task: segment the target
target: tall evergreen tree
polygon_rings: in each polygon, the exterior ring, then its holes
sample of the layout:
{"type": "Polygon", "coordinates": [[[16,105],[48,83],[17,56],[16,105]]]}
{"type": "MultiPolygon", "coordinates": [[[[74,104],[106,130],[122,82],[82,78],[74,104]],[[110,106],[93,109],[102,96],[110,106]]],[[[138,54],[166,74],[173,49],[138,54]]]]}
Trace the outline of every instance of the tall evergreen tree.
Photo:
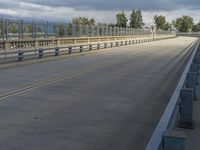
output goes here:
{"type": "Polygon", "coordinates": [[[137,11],[133,10],[130,16],[130,27],[133,28],[140,28],[140,30],[143,26],[144,25],[143,20],[142,14],[141,10],[135,10],[137,11]]]}
{"type": "Polygon", "coordinates": [[[123,12],[116,15],[117,22],[116,26],[121,27],[127,27],[127,21],[128,21],[124,12],[125,11],[121,11],[123,12]]]}

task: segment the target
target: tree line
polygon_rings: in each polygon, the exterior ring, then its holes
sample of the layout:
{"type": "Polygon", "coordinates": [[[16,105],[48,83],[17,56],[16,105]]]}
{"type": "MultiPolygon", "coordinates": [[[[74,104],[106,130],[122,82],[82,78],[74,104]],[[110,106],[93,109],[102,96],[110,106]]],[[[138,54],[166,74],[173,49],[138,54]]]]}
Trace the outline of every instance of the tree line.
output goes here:
{"type": "MultiPolygon", "coordinates": [[[[53,26],[53,30],[60,36],[64,36],[65,32],[66,32],[70,35],[72,35],[72,25],[94,26],[95,25],[113,27],[118,27],[127,28],[125,27],[140,29],[148,28],[149,29],[163,30],[170,31],[175,30],[181,32],[187,32],[191,31],[196,32],[200,32],[200,20],[198,23],[194,24],[194,19],[190,16],[184,15],[170,22],[167,21],[165,16],[161,15],[155,15],[153,19],[154,20],[151,20],[150,24],[145,26],[145,22],[144,24],[143,19],[142,11],[140,9],[134,10],[133,8],[133,10],[128,18],[124,12],[125,11],[119,12],[121,13],[116,14],[116,23],[104,23],[96,22],[94,18],[79,17],[73,18],[69,23],[68,21],[67,30],[66,28],[66,24],[58,23],[60,24],[54,24],[53,26]]],[[[8,29],[10,33],[17,33],[19,28],[17,22],[13,24],[9,20],[8,22],[8,29]]],[[[23,30],[25,33],[29,33],[33,31],[32,27],[30,22],[30,24],[26,24],[23,26],[23,30]]],[[[43,24],[42,26],[37,26],[37,32],[42,32],[43,28],[43,24]]],[[[2,34],[3,29],[2,28],[3,26],[1,21],[0,24],[0,33],[2,34]]],[[[76,30],[80,30],[77,27],[76,30]]],[[[5,24],[4,26],[4,31],[5,29],[5,24]]]]}
{"type": "MultiPolygon", "coordinates": [[[[199,22],[195,24],[194,21],[194,19],[190,16],[184,15],[170,22],[167,22],[166,17],[162,15],[155,15],[152,21],[152,24],[148,27],[151,28],[152,28],[153,24],[154,24],[157,30],[175,30],[181,32],[187,32],[191,31],[196,32],[200,32],[200,20],[199,22]]],[[[97,23],[97,25],[105,25],[113,27],[122,27],[126,28],[127,27],[140,29],[145,28],[145,23],[143,22],[143,18],[142,13],[140,9],[136,10],[133,10],[130,15],[130,18],[128,19],[123,10],[121,13],[116,14],[116,24],[108,23],[110,24],[101,23],[97,23]]],[[[96,23],[95,19],[90,19],[83,17],[77,17],[79,18],[75,18],[72,20],[72,24],[76,24],[76,25],[80,24],[85,25],[95,25],[96,23]]]]}

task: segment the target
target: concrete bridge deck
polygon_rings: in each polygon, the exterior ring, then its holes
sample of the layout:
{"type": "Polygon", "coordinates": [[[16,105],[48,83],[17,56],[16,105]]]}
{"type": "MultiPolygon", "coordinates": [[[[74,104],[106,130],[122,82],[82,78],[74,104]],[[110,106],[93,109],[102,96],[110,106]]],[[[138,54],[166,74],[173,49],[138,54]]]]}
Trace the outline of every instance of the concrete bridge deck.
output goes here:
{"type": "Polygon", "coordinates": [[[185,65],[190,54],[189,48],[196,38],[179,37],[179,38],[140,44],[106,50],[101,50],[97,53],[92,53],[80,56],[57,60],[19,66],[13,67],[1,68],[0,79],[0,83],[1,87],[0,92],[0,149],[5,150],[91,150],[137,150],[144,149],[165,108],[178,81],[185,65]]]}

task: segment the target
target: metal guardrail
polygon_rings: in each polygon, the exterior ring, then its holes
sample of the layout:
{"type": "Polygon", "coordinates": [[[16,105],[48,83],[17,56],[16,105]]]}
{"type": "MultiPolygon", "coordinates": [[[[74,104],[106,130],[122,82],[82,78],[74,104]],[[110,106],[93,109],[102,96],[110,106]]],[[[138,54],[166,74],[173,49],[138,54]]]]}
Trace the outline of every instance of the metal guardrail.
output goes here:
{"type": "Polygon", "coordinates": [[[115,47],[123,46],[140,43],[148,42],[157,40],[162,39],[166,39],[171,38],[173,37],[166,37],[154,38],[150,38],[146,37],[148,38],[138,39],[132,39],[120,40],[105,42],[100,42],[84,44],[71,45],[67,46],[57,46],[49,48],[41,48],[29,50],[10,51],[7,51],[5,50],[0,53],[0,64],[2,63],[6,63],[16,61],[22,61],[26,59],[29,60],[27,59],[41,58],[49,56],[56,56],[64,54],[68,54],[82,52],[87,51],[96,50],[115,47]]]}
{"type": "Polygon", "coordinates": [[[176,132],[175,134],[166,140],[166,136],[170,131],[170,133],[175,132],[175,129],[177,126],[183,128],[192,128],[194,127],[194,123],[192,119],[192,104],[195,97],[195,92],[197,81],[197,74],[199,73],[200,51],[199,40],[193,44],[192,49],[193,51],[183,73],[173,94],[155,130],[146,147],[146,150],[151,150],[174,149],[178,145],[179,148],[182,149],[181,147],[184,145],[184,142],[180,143],[180,139],[176,141],[177,137],[171,138],[175,135],[180,135],[180,134],[176,132]],[[192,93],[190,92],[194,93],[189,96],[188,92],[189,93],[192,93]],[[170,141],[169,140],[173,139],[173,141],[168,142],[170,141]],[[188,121],[187,119],[191,119],[188,121]],[[188,93],[185,95],[183,94],[188,93]],[[187,118],[186,120],[183,119],[187,118]]]}

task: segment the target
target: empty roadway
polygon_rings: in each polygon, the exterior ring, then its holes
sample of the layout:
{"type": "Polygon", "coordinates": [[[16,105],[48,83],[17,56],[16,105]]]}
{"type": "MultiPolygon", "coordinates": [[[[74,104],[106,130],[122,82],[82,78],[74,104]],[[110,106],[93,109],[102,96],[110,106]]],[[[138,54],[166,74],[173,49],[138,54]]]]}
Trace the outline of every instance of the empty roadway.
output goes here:
{"type": "Polygon", "coordinates": [[[123,150],[144,149],[154,129],[160,118],[181,74],[190,53],[189,48],[196,38],[191,38],[182,37],[178,38],[134,45],[106,50],[100,50],[91,54],[84,53],[79,56],[68,57],[58,60],[46,61],[38,63],[32,63],[25,65],[19,65],[0,69],[0,149],[3,150],[123,150]]]}

